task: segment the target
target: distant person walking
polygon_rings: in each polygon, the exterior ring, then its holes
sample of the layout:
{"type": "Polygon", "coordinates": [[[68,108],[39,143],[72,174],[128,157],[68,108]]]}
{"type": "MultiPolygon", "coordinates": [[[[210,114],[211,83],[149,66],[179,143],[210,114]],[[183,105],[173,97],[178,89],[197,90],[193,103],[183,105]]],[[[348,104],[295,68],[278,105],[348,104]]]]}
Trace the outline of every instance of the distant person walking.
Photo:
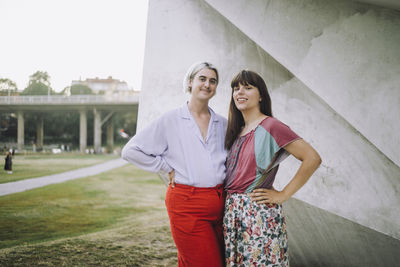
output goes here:
{"type": "Polygon", "coordinates": [[[192,65],[184,79],[184,89],[191,94],[190,100],[179,108],[166,113],[134,136],[122,150],[122,158],[146,170],[154,172],[164,171],[170,175],[170,185],[167,190],[165,202],[170,220],[171,232],[178,251],[178,263],[180,267],[222,267],[224,258],[222,222],[224,203],[223,181],[225,177],[225,169],[226,151],[224,147],[224,142],[227,120],[213,111],[208,105],[209,100],[215,95],[218,82],[218,71],[212,64],[205,62],[192,65]]]}
{"type": "Polygon", "coordinates": [[[6,154],[5,161],[4,170],[7,171],[8,174],[12,174],[12,156],[11,152],[7,151],[6,154]]]}

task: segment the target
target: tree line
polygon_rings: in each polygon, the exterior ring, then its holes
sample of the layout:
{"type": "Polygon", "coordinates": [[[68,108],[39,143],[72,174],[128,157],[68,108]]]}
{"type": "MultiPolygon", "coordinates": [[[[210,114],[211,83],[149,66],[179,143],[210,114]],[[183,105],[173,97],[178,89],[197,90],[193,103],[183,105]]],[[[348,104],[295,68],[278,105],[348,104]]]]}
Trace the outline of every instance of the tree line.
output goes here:
{"type": "MultiPolygon", "coordinates": [[[[39,117],[43,117],[44,123],[44,145],[54,144],[59,145],[63,144],[68,145],[74,149],[79,149],[79,112],[70,112],[54,112],[50,113],[32,112],[27,112],[24,114],[25,128],[25,146],[32,146],[36,141],[36,123],[39,117]]],[[[67,87],[58,93],[52,89],[49,74],[45,71],[37,71],[29,77],[28,86],[19,92],[16,83],[9,79],[5,78],[0,78],[0,96],[31,95],[65,95],[68,89],[71,95],[82,95],[95,94],[89,86],[78,84],[67,87]]],[[[137,112],[131,113],[116,113],[113,120],[114,126],[114,141],[116,145],[127,142],[117,134],[122,129],[130,135],[134,135],[136,128],[137,112]]],[[[17,116],[13,113],[0,113],[0,145],[16,143],[17,139],[17,116]]],[[[87,112],[87,132],[88,138],[87,142],[88,146],[93,146],[93,112],[87,112]]],[[[102,139],[104,143],[106,139],[105,131],[102,131],[102,139]]]]}
{"type": "Polygon", "coordinates": [[[23,91],[19,93],[16,83],[11,80],[7,78],[0,78],[0,95],[4,96],[9,95],[64,95],[69,88],[69,90],[71,95],[94,94],[91,88],[85,85],[77,84],[70,87],[65,87],[62,91],[58,93],[53,90],[50,83],[50,78],[49,74],[45,71],[36,71],[35,73],[29,76],[29,81],[27,87],[23,89],[23,91]]]}

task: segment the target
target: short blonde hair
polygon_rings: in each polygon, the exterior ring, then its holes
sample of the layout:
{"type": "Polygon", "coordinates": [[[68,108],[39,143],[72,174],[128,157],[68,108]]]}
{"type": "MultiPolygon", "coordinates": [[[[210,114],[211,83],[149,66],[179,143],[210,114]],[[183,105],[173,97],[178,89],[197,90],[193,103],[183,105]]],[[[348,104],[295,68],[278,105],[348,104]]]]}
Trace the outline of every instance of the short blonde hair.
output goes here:
{"type": "Polygon", "coordinates": [[[183,88],[185,93],[191,93],[191,90],[190,83],[198,72],[203,69],[206,68],[212,70],[216,73],[217,83],[218,85],[219,78],[218,71],[216,67],[212,64],[208,62],[196,62],[188,69],[183,81],[183,88]]]}

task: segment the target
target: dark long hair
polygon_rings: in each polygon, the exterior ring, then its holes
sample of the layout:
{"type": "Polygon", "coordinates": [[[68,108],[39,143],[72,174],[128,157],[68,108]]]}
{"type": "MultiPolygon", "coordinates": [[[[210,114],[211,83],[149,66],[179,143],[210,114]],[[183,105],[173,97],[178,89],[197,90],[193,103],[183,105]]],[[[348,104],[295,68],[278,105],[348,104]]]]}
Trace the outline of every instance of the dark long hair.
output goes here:
{"type": "Polygon", "coordinates": [[[229,109],[228,124],[225,140],[225,147],[228,151],[231,148],[234,142],[237,138],[245,124],[241,111],[237,109],[233,97],[234,88],[240,84],[246,86],[251,85],[257,88],[259,92],[261,100],[260,105],[260,109],[261,113],[272,117],[271,103],[271,99],[269,94],[265,83],[261,76],[254,72],[249,70],[243,70],[234,76],[231,82],[232,93],[231,94],[231,100],[229,109]]]}

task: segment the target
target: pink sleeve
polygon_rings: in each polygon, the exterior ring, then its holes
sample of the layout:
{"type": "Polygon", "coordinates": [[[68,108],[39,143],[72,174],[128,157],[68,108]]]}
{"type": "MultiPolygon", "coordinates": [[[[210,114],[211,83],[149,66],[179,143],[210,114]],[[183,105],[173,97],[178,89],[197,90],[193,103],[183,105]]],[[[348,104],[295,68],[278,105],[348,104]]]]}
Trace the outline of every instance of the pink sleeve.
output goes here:
{"type": "Polygon", "coordinates": [[[296,140],[301,138],[285,124],[278,120],[274,118],[271,118],[266,120],[266,127],[264,127],[268,130],[275,140],[280,148],[284,147],[288,144],[296,140]]]}

